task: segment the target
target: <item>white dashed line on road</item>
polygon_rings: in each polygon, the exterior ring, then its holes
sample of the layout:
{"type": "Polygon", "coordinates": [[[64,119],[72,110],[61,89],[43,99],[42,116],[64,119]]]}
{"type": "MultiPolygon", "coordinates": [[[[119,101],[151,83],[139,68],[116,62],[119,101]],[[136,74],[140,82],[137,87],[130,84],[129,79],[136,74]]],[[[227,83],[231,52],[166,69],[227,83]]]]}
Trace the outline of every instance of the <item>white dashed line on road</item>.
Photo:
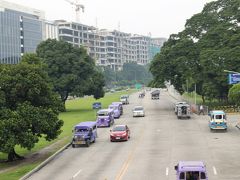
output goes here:
{"type": "Polygon", "coordinates": [[[213,171],[214,175],[217,175],[217,171],[214,165],[213,167],[213,171]]]}
{"type": "Polygon", "coordinates": [[[166,171],[166,176],[168,176],[169,172],[169,168],[167,166],[166,171]]]}
{"type": "Polygon", "coordinates": [[[81,169],[75,174],[74,175],[72,178],[73,180],[75,178],[81,173],[82,169],[81,169]]]}

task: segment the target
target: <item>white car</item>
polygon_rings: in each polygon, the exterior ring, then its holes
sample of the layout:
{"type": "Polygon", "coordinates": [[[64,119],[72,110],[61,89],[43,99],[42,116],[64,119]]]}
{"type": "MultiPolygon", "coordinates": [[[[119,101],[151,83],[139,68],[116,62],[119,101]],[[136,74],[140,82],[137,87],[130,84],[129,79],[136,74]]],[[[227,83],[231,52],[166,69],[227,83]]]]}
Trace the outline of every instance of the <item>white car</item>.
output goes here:
{"type": "Polygon", "coordinates": [[[120,97],[120,102],[121,100],[122,104],[129,104],[128,98],[130,97],[127,95],[123,95],[120,97]]]}
{"type": "Polygon", "coordinates": [[[133,110],[133,117],[144,117],[145,116],[145,112],[143,107],[141,106],[135,106],[133,110]]]}
{"type": "Polygon", "coordinates": [[[176,102],[174,106],[175,115],[176,113],[177,115],[178,106],[183,104],[187,104],[187,103],[183,101],[178,101],[180,102],[176,102]]]}

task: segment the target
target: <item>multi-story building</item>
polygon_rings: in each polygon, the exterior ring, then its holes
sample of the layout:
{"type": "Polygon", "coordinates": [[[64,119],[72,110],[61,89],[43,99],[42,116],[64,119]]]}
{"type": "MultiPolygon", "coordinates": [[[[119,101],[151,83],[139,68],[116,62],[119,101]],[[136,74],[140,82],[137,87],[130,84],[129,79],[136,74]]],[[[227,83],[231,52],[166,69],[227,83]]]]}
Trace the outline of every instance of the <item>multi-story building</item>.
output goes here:
{"type": "Polygon", "coordinates": [[[97,65],[102,66],[108,66],[115,70],[121,70],[124,63],[133,62],[144,65],[150,62],[155,54],[160,51],[160,48],[165,40],[164,38],[152,38],[148,36],[137,35],[133,35],[129,33],[121,32],[116,30],[112,31],[106,30],[100,30],[95,27],[73,22],[68,22],[64,20],[59,20],[52,22],[44,20],[44,12],[34,9],[25,7],[4,1],[0,0],[0,63],[14,64],[19,62],[23,53],[35,52],[38,45],[42,40],[51,39],[63,40],[77,47],[84,46],[91,57],[95,59],[97,65]]]}
{"type": "Polygon", "coordinates": [[[2,0],[0,0],[0,63],[13,64],[18,63],[23,53],[30,52],[35,52],[37,46],[42,40],[43,36],[42,32],[43,28],[41,19],[44,19],[44,13],[36,9],[29,8],[12,3],[7,2],[2,0]]]}
{"type": "Polygon", "coordinates": [[[58,26],[59,30],[59,39],[67,42],[72,44],[77,47],[84,46],[87,50],[90,56],[96,60],[96,64],[100,66],[108,66],[115,70],[121,70],[124,63],[131,62],[135,62],[142,65],[148,64],[155,54],[160,51],[160,47],[158,42],[152,41],[152,38],[148,36],[136,35],[132,35],[128,33],[117,31],[118,30],[111,31],[104,29],[100,30],[94,27],[85,25],[78,23],[69,22],[65,21],[57,21],[55,22],[58,26]]]}
{"type": "Polygon", "coordinates": [[[137,63],[143,65],[148,64],[150,62],[149,55],[149,50],[150,42],[151,38],[147,36],[137,35],[133,35],[135,36],[131,37],[134,41],[135,39],[136,47],[136,51],[137,57],[136,55],[137,61],[137,63]]]}
{"type": "Polygon", "coordinates": [[[148,51],[150,61],[153,60],[154,56],[158,53],[160,52],[161,48],[166,40],[168,39],[164,38],[151,38],[150,42],[149,51],[149,53],[148,51]]]}
{"type": "Polygon", "coordinates": [[[58,25],[54,22],[46,21],[46,20],[42,22],[43,24],[43,40],[52,39],[60,40],[59,39],[59,34],[58,25]]]}

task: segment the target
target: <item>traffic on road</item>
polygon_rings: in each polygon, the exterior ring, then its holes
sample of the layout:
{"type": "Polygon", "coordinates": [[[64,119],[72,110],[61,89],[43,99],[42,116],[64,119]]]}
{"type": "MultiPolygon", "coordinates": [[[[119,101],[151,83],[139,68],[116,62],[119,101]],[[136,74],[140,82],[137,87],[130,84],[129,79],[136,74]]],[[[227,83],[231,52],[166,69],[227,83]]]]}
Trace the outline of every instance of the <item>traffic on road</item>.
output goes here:
{"type": "Polygon", "coordinates": [[[185,102],[177,100],[166,91],[161,92],[159,99],[152,99],[151,91],[146,91],[144,97],[138,99],[139,93],[136,93],[129,96],[128,103],[114,102],[114,104],[121,104],[122,110],[121,116],[114,116],[114,109],[120,112],[121,108],[109,105],[109,109],[100,109],[97,113],[96,122],[88,122],[80,123],[74,127],[73,133],[72,146],[64,151],[48,164],[29,178],[34,180],[57,179],[110,180],[130,180],[134,179],[143,180],[150,180],[154,179],[167,180],[232,180],[240,180],[240,155],[239,151],[240,147],[240,131],[234,126],[237,122],[237,118],[228,119],[227,126],[228,131],[209,131],[213,125],[224,127],[223,123],[226,123],[226,117],[224,112],[217,111],[213,111],[205,115],[188,114],[191,118],[185,118],[177,119],[178,111],[184,111],[182,107],[191,106],[185,102]],[[134,114],[139,117],[134,119],[134,114]]]}

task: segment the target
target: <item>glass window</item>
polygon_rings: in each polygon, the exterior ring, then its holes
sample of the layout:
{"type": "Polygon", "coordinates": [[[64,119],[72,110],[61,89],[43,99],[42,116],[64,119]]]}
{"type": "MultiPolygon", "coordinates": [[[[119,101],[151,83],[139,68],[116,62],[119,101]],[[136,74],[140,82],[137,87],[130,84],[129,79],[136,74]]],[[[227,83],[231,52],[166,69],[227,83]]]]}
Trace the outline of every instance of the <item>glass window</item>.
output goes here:
{"type": "Polygon", "coordinates": [[[78,38],[74,38],[74,42],[77,43],[79,42],[79,39],[78,38]]]}
{"type": "Polygon", "coordinates": [[[206,179],[206,174],[203,172],[201,172],[200,177],[202,179],[206,179]]]}
{"type": "Polygon", "coordinates": [[[74,36],[78,36],[78,32],[76,31],[74,31],[74,36]]]}
{"type": "Polygon", "coordinates": [[[60,29],[59,32],[61,34],[67,34],[72,35],[73,33],[73,31],[68,29],[60,29]]]}
{"type": "Polygon", "coordinates": [[[222,115],[215,115],[215,118],[218,119],[222,119],[222,115]]]}
{"type": "Polygon", "coordinates": [[[179,176],[180,180],[185,180],[185,174],[186,173],[182,172],[180,174],[180,178],[179,176]]]}
{"type": "Polygon", "coordinates": [[[117,126],[113,128],[113,130],[114,132],[119,131],[125,131],[126,129],[126,127],[124,126],[117,126]]]}
{"type": "Polygon", "coordinates": [[[73,42],[73,38],[71,37],[65,36],[61,36],[60,39],[66,41],[73,42]]]}

